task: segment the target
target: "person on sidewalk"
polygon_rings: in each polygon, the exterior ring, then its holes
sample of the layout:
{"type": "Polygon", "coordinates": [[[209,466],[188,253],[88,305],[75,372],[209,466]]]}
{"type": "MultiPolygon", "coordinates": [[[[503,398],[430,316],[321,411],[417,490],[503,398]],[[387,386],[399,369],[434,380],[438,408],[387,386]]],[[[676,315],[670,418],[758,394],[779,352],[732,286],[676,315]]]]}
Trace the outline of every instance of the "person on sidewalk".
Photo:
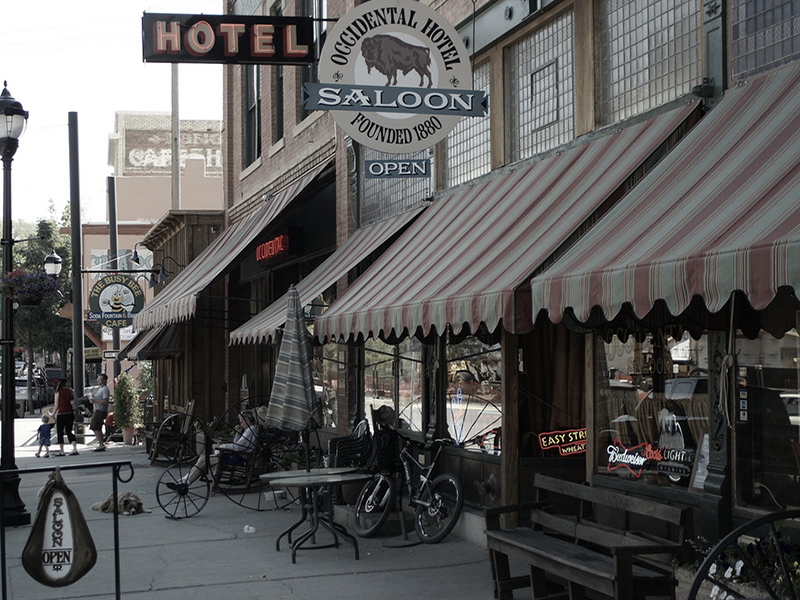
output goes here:
{"type": "Polygon", "coordinates": [[[40,457],[43,447],[45,450],[44,458],[49,458],[49,449],[52,432],[52,424],[50,416],[47,414],[42,415],[42,423],[38,429],[38,434],[39,448],[35,455],[36,457],[40,457]]]}
{"type": "Polygon", "coordinates": [[[64,456],[64,435],[66,434],[68,441],[72,444],[73,448],[71,455],[78,455],[77,444],[74,428],[75,413],[73,407],[74,393],[72,389],[68,387],[65,379],[60,379],[57,383],[55,395],[56,429],[58,442],[60,447],[60,452],[54,456],[64,456]]]}
{"type": "Polygon", "coordinates": [[[107,385],[108,378],[106,374],[99,374],[97,380],[98,386],[93,393],[81,399],[88,398],[91,402],[93,406],[93,411],[90,423],[90,427],[96,438],[98,445],[92,452],[106,451],[106,448],[104,440],[103,429],[109,406],[110,396],[110,392],[107,385]]]}
{"type": "MultiPolygon", "coordinates": [[[[235,433],[233,442],[213,445],[213,453],[209,456],[208,468],[215,468],[221,460],[223,464],[237,466],[245,463],[246,459],[253,453],[258,444],[258,429],[255,416],[251,410],[238,413],[238,424],[234,427],[235,433]]],[[[171,489],[178,489],[178,483],[190,484],[205,474],[207,469],[205,452],[198,457],[188,474],[184,475],[180,482],[166,482],[167,487],[171,489]]]]}

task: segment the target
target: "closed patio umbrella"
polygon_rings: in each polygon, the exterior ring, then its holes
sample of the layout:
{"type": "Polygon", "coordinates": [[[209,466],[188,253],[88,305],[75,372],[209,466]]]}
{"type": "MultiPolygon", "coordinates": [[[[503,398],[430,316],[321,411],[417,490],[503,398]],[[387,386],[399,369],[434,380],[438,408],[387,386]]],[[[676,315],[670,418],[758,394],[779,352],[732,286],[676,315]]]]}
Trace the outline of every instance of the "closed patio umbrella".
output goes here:
{"type": "Polygon", "coordinates": [[[311,368],[311,358],[310,337],[307,331],[298,292],[292,285],[288,293],[288,312],[277,361],[275,376],[266,416],[266,423],[281,430],[302,431],[307,450],[306,454],[307,468],[310,468],[308,453],[308,430],[319,428],[322,424],[321,408],[316,396],[311,368]]]}

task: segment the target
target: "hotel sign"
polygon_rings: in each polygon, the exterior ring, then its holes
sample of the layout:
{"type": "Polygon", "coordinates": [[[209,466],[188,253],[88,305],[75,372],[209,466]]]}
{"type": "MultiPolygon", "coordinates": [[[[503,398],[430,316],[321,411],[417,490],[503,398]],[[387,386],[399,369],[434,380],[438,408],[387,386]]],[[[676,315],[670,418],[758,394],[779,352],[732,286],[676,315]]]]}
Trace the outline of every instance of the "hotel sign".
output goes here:
{"type": "Polygon", "coordinates": [[[145,12],[142,19],[143,29],[143,57],[146,62],[256,64],[313,64],[315,60],[313,45],[313,20],[309,17],[162,14],[145,12]]]}
{"type": "Polygon", "coordinates": [[[412,0],[373,0],[358,6],[340,18],[329,33],[319,59],[319,83],[304,86],[306,107],[331,110],[336,123],[356,141],[372,149],[393,154],[403,154],[424,150],[443,140],[465,115],[486,115],[486,100],[484,92],[469,89],[472,83],[470,58],[459,35],[448,21],[430,7],[412,0]]]}

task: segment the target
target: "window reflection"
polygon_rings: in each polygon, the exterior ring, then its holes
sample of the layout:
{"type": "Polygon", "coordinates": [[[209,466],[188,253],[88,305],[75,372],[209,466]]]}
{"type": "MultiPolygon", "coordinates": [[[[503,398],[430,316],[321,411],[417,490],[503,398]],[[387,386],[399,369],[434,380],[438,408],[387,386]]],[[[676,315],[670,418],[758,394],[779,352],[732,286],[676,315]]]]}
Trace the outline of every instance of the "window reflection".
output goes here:
{"type": "Polygon", "coordinates": [[[494,454],[500,454],[501,399],[500,394],[500,381],[501,355],[500,344],[488,345],[473,337],[456,344],[450,343],[447,347],[447,368],[448,382],[446,396],[446,420],[450,436],[454,439],[459,447],[469,450],[494,454]]]}
{"type": "MultiPolygon", "coordinates": [[[[370,339],[365,342],[365,412],[371,420],[371,409],[377,410],[382,406],[387,406],[393,409],[397,418],[396,426],[401,429],[419,432],[423,431],[424,423],[422,408],[422,372],[421,363],[422,345],[416,338],[407,338],[397,345],[389,345],[380,340],[370,339]]],[[[375,431],[374,422],[370,427],[375,431]]]]}
{"type": "Polygon", "coordinates": [[[609,343],[601,342],[602,350],[598,355],[597,412],[598,472],[654,484],[688,487],[691,483],[701,445],[708,426],[708,378],[707,345],[705,337],[695,341],[687,333],[675,337],[666,332],[658,331],[639,338],[614,336],[609,343]]]}

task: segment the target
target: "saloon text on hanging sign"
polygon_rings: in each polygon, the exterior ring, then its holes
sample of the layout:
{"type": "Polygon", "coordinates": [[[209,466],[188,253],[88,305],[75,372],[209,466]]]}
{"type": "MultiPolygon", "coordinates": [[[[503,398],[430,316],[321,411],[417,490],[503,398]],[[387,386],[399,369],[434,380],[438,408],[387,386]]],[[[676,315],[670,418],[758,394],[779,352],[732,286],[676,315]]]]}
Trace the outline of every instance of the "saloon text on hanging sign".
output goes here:
{"type": "Polygon", "coordinates": [[[309,17],[240,16],[232,15],[198,15],[143,13],[143,57],[146,62],[256,64],[313,64],[315,60],[313,33],[313,19],[309,17]]]}

